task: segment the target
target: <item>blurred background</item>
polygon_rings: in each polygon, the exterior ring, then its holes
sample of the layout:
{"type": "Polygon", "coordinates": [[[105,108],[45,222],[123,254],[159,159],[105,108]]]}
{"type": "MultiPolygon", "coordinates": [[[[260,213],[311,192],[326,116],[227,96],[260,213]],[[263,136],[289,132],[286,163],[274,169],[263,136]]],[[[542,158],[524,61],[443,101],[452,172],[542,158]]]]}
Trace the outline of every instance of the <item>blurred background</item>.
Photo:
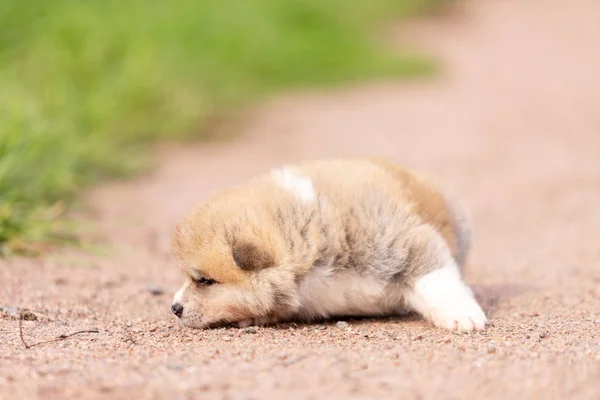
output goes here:
{"type": "Polygon", "coordinates": [[[38,2],[9,0],[0,5],[0,248],[4,254],[22,251],[34,251],[43,243],[73,239],[72,230],[56,217],[73,204],[73,194],[105,177],[124,177],[140,171],[151,161],[148,145],[160,140],[203,139],[210,135],[207,121],[230,114],[271,94],[299,87],[319,87],[370,77],[423,75],[432,71],[432,62],[419,56],[389,51],[377,39],[382,21],[417,15],[438,7],[444,0],[378,0],[350,3],[339,0],[295,0],[209,1],[179,0],[172,2],[133,0],[50,0],[38,2]]]}
{"type": "Polygon", "coordinates": [[[5,0],[0,3],[0,252],[38,257],[0,257],[0,397],[21,398],[309,398],[360,398],[477,399],[600,399],[600,391],[600,101],[600,0],[218,0],[5,0]],[[418,318],[351,321],[345,330],[332,323],[194,332],[179,328],[169,306],[183,279],[170,254],[171,233],[183,214],[213,190],[235,184],[282,164],[317,158],[381,156],[431,175],[464,202],[474,221],[474,240],[465,275],[493,325],[478,335],[456,335],[436,330],[418,318]],[[65,338],[61,335],[93,328],[98,332],[65,338]],[[44,343],[25,350],[23,343],[44,343]]]}

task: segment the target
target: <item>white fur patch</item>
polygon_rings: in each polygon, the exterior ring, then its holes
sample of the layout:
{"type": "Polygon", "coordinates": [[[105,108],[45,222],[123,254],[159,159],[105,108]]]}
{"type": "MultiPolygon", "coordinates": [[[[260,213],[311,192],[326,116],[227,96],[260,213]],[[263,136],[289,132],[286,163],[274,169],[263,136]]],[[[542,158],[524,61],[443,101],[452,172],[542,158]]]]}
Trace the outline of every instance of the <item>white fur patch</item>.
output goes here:
{"type": "Polygon", "coordinates": [[[283,168],[278,170],[273,171],[272,175],[275,181],[284,188],[292,193],[305,203],[315,200],[316,196],[316,191],[310,178],[297,174],[289,168],[283,168]]]}
{"type": "Polygon", "coordinates": [[[413,288],[407,292],[407,300],[410,306],[432,322],[435,326],[452,330],[457,330],[467,332],[484,329],[487,322],[486,316],[475,299],[471,290],[463,281],[456,265],[452,262],[447,265],[423,276],[416,281],[413,288]]]}
{"type": "Polygon", "coordinates": [[[188,286],[188,283],[186,283],[178,290],[174,296],[173,303],[171,304],[175,304],[178,303],[182,305],[184,292],[188,286]]]}
{"type": "Polygon", "coordinates": [[[299,290],[301,306],[298,313],[304,318],[342,316],[377,316],[401,311],[402,295],[398,290],[388,291],[384,283],[375,279],[358,275],[350,272],[344,275],[332,277],[329,267],[319,267],[313,269],[300,286],[299,290]]]}

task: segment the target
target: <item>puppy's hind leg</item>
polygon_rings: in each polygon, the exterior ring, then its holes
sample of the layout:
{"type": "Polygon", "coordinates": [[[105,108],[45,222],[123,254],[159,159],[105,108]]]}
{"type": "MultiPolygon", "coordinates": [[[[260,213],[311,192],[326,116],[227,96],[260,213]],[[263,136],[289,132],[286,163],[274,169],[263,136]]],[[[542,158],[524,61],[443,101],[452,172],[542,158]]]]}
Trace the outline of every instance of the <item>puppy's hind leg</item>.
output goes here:
{"type": "Polygon", "coordinates": [[[405,275],[408,285],[405,296],[405,301],[408,306],[438,327],[466,332],[484,329],[487,322],[486,316],[474,297],[472,291],[463,280],[460,274],[460,270],[446,243],[433,227],[425,224],[412,230],[409,239],[409,256],[407,262],[405,275]]]}

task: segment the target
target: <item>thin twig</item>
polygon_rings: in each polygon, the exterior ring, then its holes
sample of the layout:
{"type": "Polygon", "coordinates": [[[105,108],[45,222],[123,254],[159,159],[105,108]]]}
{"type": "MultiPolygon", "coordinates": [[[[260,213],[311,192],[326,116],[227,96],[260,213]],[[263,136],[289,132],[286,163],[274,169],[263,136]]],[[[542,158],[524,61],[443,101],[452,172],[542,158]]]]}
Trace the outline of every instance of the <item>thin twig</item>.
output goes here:
{"type": "Polygon", "coordinates": [[[89,330],[83,330],[68,334],[62,334],[58,336],[55,340],[62,340],[79,334],[90,333],[99,333],[99,330],[97,329],[93,329],[89,330]]]}
{"type": "Polygon", "coordinates": [[[39,345],[54,342],[60,341],[79,334],[90,333],[99,333],[98,329],[87,330],[83,330],[68,334],[62,334],[53,339],[45,341],[36,342],[32,344],[27,344],[24,339],[22,327],[22,318],[19,318],[19,333],[21,341],[26,349],[39,345]]]}
{"type": "Polygon", "coordinates": [[[19,332],[20,338],[26,350],[30,348],[25,341],[23,336],[22,325],[22,315],[20,315],[19,318],[19,332]]]}

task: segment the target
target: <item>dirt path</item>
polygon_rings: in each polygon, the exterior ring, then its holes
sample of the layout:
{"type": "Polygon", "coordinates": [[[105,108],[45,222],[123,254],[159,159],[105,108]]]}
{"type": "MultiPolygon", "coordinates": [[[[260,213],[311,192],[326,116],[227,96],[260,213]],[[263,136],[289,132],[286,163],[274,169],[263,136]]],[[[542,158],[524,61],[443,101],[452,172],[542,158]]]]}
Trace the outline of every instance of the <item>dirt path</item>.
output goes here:
{"type": "Polygon", "coordinates": [[[307,398],[497,399],[501,398],[600,399],[600,61],[600,2],[594,0],[559,1],[555,0],[470,1],[459,15],[410,28],[416,41],[440,56],[446,72],[435,81],[376,85],[323,94],[309,94],[279,99],[265,106],[247,127],[246,136],[235,144],[206,146],[169,151],[161,169],[148,178],[94,190],[89,197],[102,228],[115,248],[103,256],[66,255],[40,261],[16,260],[0,264],[0,305],[28,307],[36,311],[39,321],[23,323],[25,340],[29,343],[82,329],[99,328],[99,333],[85,334],[23,350],[13,309],[4,310],[0,323],[0,398],[228,398],[232,399],[307,398]],[[456,335],[436,330],[417,320],[351,321],[349,330],[332,324],[258,329],[255,333],[234,329],[195,331],[178,329],[169,311],[171,297],[182,281],[167,255],[170,230],[184,211],[212,189],[232,184],[283,162],[329,156],[384,155],[435,175],[462,194],[474,216],[477,229],[467,279],[473,284],[493,324],[484,334],[456,335]],[[165,294],[151,295],[147,288],[150,283],[164,288],[165,294]]]}

